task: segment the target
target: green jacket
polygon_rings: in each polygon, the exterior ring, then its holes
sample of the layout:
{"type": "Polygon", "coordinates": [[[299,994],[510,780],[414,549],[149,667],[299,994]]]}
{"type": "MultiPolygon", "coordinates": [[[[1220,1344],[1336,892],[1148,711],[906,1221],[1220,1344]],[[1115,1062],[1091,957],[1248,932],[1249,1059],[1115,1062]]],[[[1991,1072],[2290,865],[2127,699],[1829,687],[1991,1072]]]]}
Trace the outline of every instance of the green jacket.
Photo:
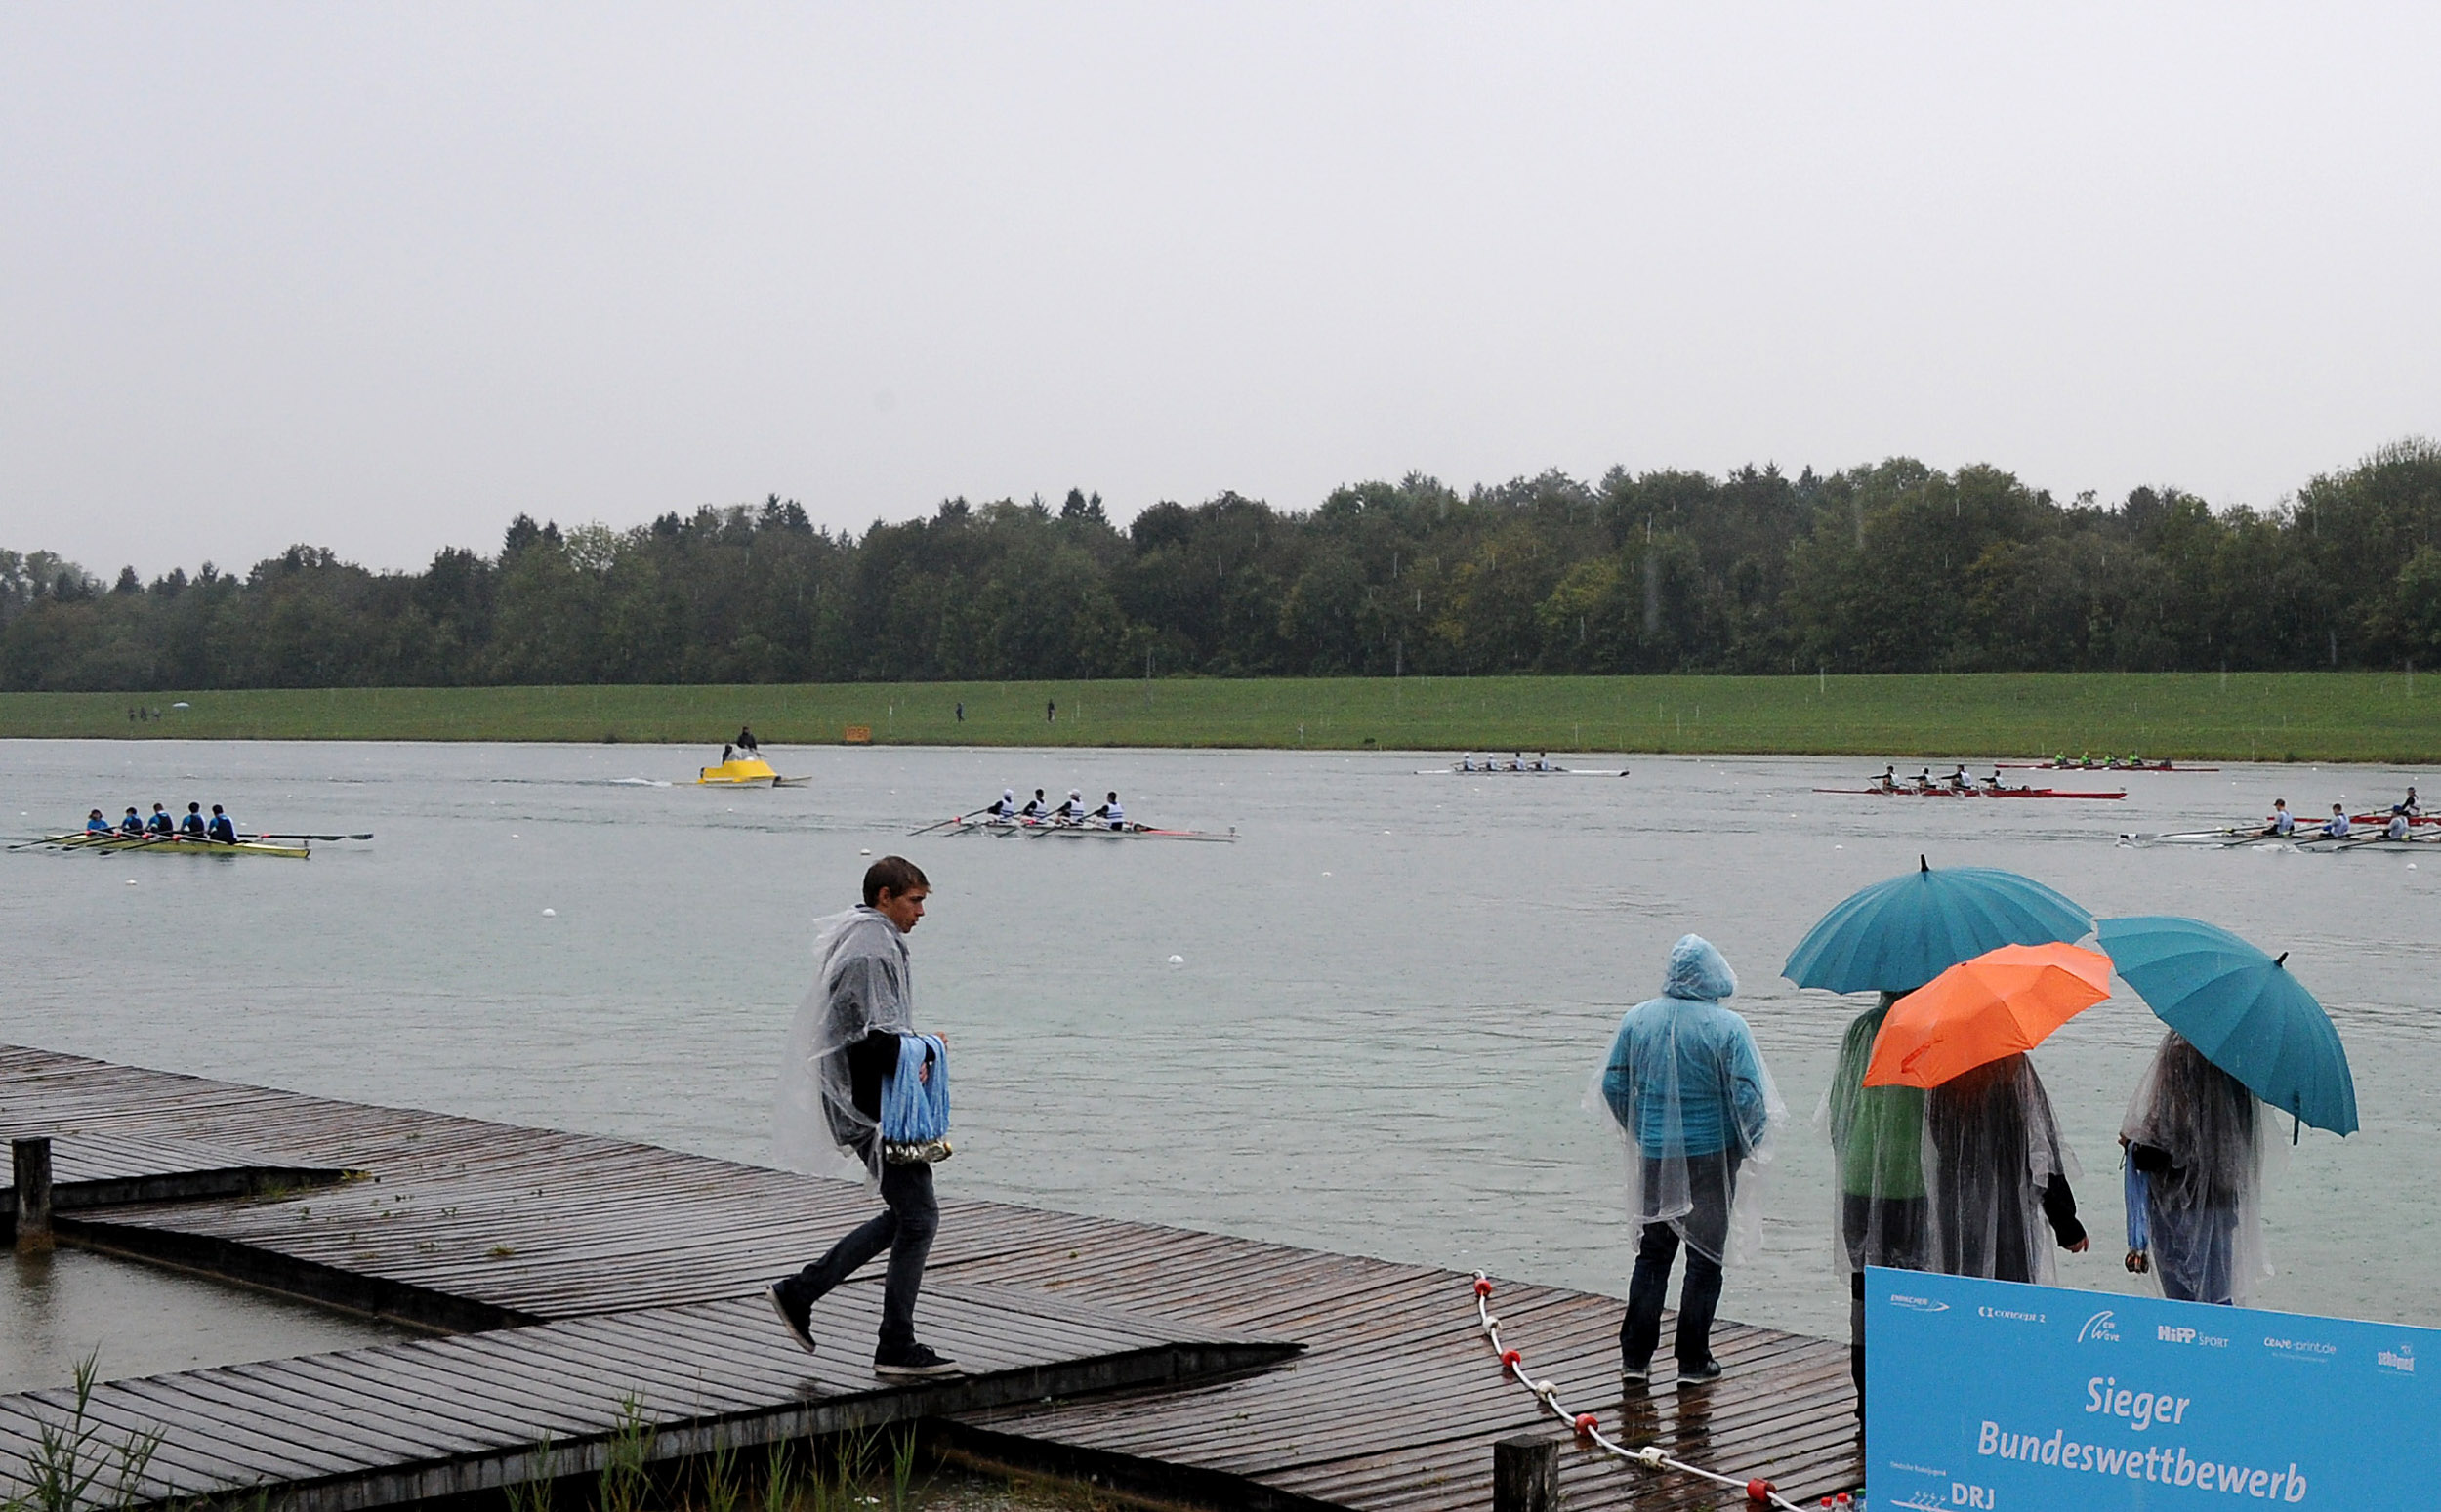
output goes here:
{"type": "Polygon", "coordinates": [[[1849,1195],[1901,1200],[1924,1198],[1926,1190],[1922,1165],[1922,1129],[1924,1093],[1919,1088],[1900,1086],[1865,1087],[1863,1082],[1877,1036],[1889,1008],[1886,1001],[1859,1015],[1846,1030],[1832,1083],[1829,1102],[1829,1133],[1835,1149],[1841,1193],[1849,1195]]]}

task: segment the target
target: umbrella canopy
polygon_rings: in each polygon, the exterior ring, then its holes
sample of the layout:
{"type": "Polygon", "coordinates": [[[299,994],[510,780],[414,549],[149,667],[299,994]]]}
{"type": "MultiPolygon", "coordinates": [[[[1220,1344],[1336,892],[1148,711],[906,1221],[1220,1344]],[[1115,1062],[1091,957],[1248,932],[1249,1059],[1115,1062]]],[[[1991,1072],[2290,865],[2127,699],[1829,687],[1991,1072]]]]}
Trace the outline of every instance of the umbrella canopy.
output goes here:
{"type": "Polygon", "coordinates": [[[1909,993],[1949,968],[2001,946],[2072,942],[2091,931],[2091,915],[2058,892],[2014,873],[1990,868],[1932,868],[1920,856],[1920,870],[1863,889],[1832,909],[1792,951],[1781,973],[1797,985],[1842,993],[1872,990],[1909,993]]]}
{"type": "Polygon", "coordinates": [[[2031,1049],[2071,1017],[2109,997],[2110,958],[2070,944],[2006,945],[1954,966],[1892,1005],[1879,1032],[1863,1084],[1933,1087],[1980,1065],[2031,1049]]]}
{"type": "Polygon", "coordinates": [[[2122,977],[2134,987],[2161,1019],[2267,1104],[2314,1126],[2344,1135],[2359,1127],[2352,1075],[2336,1029],[2315,998],[2285,969],[2286,954],[2276,960],[2225,929],[2188,918],[2148,916],[2104,919],[2098,926],[2099,942],[2122,977]]]}

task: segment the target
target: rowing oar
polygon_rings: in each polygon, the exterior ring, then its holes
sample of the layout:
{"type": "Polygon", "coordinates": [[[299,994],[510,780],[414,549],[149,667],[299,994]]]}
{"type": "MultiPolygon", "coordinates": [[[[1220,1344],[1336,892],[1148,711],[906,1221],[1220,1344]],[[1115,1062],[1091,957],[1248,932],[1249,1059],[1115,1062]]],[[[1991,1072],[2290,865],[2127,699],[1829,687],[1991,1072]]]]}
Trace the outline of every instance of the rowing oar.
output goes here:
{"type": "Polygon", "coordinates": [[[41,846],[51,846],[62,848],[86,845],[92,842],[89,835],[80,833],[46,836],[6,847],[11,852],[41,846]]]}
{"type": "Polygon", "coordinates": [[[989,812],[993,806],[988,804],[981,808],[909,833],[910,837],[923,835],[957,824],[966,822],[979,815],[989,812]]]}
{"type": "Polygon", "coordinates": [[[342,840],[371,840],[375,836],[370,832],[344,835],[332,834],[260,834],[251,838],[257,839],[286,839],[335,841],[342,840]]]}

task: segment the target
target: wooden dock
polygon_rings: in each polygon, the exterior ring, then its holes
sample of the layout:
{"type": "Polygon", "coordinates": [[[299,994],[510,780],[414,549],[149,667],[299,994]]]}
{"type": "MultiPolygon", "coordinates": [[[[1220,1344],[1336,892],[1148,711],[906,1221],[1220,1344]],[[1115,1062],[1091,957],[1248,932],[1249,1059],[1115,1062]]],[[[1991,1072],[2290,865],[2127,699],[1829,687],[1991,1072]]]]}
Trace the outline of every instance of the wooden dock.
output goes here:
{"type": "MultiPolygon", "coordinates": [[[[1386,1509],[1489,1507],[1493,1442],[1553,1425],[1498,1368],[1476,1330],[1468,1275],[1220,1236],[955,1198],[955,1165],[944,1167],[942,1220],[919,1319],[926,1337],[971,1369],[957,1380],[885,1385],[867,1368],[879,1306],[878,1273],[850,1284],[815,1309],[821,1351],[807,1358],[780,1330],[756,1293],[873,1209],[860,1188],[621,1141],[324,1099],[24,1049],[0,1047],[0,1135],[53,1138],[61,1241],[189,1267],[401,1321],[443,1337],[108,1384],[94,1403],[113,1432],[162,1432],[148,1494],[179,1500],[264,1489],[299,1512],[344,1512],[513,1484],[533,1475],[547,1434],[557,1474],[595,1468],[625,1424],[649,1426],[659,1457],[921,1418],[974,1457],[1082,1476],[1163,1499],[1215,1506],[1386,1509]]],[[[1616,1374],[1617,1299],[1502,1281],[1497,1301],[1510,1340],[1613,1432],[1737,1477],[1767,1476],[1801,1502],[1862,1482],[1843,1344],[1725,1323],[1715,1337],[1728,1375],[1708,1388],[1622,1393],[1616,1374]]],[[[1736,1494],[1564,1450],[1562,1492],[1575,1509],[1734,1506],[1736,1494]]],[[[0,1478],[67,1400],[55,1391],[0,1397],[0,1478]]]]}

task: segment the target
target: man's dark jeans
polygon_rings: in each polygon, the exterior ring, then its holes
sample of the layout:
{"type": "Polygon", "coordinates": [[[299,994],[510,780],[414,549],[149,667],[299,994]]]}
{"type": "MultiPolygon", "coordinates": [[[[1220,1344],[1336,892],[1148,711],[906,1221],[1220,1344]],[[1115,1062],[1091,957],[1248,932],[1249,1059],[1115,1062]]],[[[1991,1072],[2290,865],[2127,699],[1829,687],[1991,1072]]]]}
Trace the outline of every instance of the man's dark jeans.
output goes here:
{"type": "Polygon", "coordinates": [[[882,1355],[904,1350],[915,1342],[914,1314],[927,1258],[937,1230],[938,1214],[931,1164],[885,1165],[879,1190],[888,1209],[849,1233],[819,1260],[809,1264],[791,1280],[791,1289],[807,1304],[819,1299],[886,1248],[890,1250],[879,1343],[882,1355]]]}
{"type": "MultiPolygon", "coordinates": [[[[1676,1220],[1697,1243],[1686,1247],[1686,1267],[1680,1294],[1675,1353],[1681,1368],[1702,1366],[1711,1359],[1709,1339],[1723,1283],[1721,1262],[1699,1251],[1696,1244],[1719,1253],[1725,1246],[1737,1161],[1724,1154],[1688,1160],[1688,1185],[1692,1210],[1676,1220]]],[[[1679,1230],[1667,1220],[1641,1224],[1637,1257],[1632,1278],[1628,1309],[1619,1333],[1623,1365],[1640,1369],[1647,1368],[1657,1348],[1670,1273],[1681,1245],[1679,1230]]],[[[1660,1180],[1659,1163],[1647,1161],[1644,1178],[1647,1192],[1660,1180]]]]}

